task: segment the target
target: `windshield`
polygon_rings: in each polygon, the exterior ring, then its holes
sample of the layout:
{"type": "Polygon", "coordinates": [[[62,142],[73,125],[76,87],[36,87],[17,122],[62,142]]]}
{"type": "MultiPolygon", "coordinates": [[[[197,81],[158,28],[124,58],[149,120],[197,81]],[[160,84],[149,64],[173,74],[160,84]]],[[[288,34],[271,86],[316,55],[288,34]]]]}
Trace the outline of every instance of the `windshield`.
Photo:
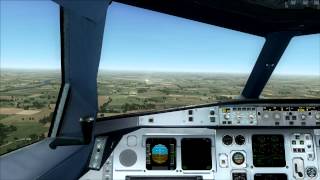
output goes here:
{"type": "Polygon", "coordinates": [[[289,44],[287,48],[281,58],[274,72],[262,93],[261,98],[285,98],[289,99],[308,98],[320,98],[320,34],[315,34],[311,35],[307,35],[294,37],[289,44]]]}
{"type": "Polygon", "coordinates": [[[158,110],[183,106],[208,103],[234,98],[239,96],[252,69],[265,40],[264,38],[180,18],[142,9],[116,3],[112,3],[108,10],[98,77],[99,109],[99,117],[152,110],[158,110]]]}

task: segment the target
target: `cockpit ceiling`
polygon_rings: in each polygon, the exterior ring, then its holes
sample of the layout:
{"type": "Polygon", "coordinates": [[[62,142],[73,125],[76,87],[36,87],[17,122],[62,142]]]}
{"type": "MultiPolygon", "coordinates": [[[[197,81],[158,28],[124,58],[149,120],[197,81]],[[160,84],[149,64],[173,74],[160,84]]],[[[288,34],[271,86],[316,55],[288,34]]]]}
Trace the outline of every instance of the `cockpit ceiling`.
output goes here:
{"type": "Polygon", "coordinates": [[[272,32],[291,31],[297,32],[297,35],[320,33],[320,23],[319,19],[320,15],[320,5],[316,1],[303,4],[303,1],[298,1],[293,5],[284,0],[272,0],[268,1],[256,0],[173,0],[175,1],[169,0],[116,0],[114,1],[151,10],[205,23],[219,26],[247,33],[264,36],[272,32]]]}

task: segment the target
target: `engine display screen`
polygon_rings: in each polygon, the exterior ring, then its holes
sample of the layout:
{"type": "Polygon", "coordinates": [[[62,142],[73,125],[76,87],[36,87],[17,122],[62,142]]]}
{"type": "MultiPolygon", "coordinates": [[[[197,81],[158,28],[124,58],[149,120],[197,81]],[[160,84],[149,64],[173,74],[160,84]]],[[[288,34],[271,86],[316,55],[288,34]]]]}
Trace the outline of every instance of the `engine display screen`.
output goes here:
{"type": "Polygon", "coordinates": [[[286,166],[285,154],[284,141],[284,137],[281,135],[254,135],[253,134],[252,139],[253,162],[253,163],[255,167],[282,167],[286,166]]]}
{"type": "Polygon", "coordinates": [[[146,168],[149,170],[175,170],[176,168],[176,140],[173,138],[148,138],[146,141],[146,168]]]}
{"type": "Polygon", "coordinates": [[[254,180],[287,180],[287,175],[285,174],[255,174],[254,176],[254,180]]]}
{"type": "Polygon", "coordinates": [[[212,169],[212,165],[211,144],[211,139],[207,138],[185,138],[181,140],[181,148],[182,168],[184,170],[210,170],[212,169]]]}

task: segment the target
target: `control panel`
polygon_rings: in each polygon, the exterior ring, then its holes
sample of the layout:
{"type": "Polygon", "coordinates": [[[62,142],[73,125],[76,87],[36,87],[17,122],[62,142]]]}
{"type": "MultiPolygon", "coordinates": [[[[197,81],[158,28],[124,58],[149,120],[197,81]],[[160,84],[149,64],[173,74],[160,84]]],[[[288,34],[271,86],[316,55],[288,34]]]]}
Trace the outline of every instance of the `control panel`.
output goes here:
{"type": "Polygon", "coordinates": [[[301,105],[270,105],[266,104],[260,105],[253,105],[247,104],[245,105],[225,105],[208,107],[194,108],[170,112],[166,112],[157,114],[139,116],[139,126],[190,126],[217,126],[221,127],[228,126],[254,126],[252,127],[260,126],[264,127],[269,126],[282,127],[309,126],[320,127],[320,105],[311,105],[305,106],[301,105]]]}
{"type": "Polygon", "coordinates": [[[152,180],[199,180],[203,179],[232,180],[320,180],[320,104],[269,104],[265,103],[253,104],[247,103],[206,105],[137,115],[106,121],[97,122],[95,131],[97,135],[88,167],[90,170],[79,179],[85,180],[96,179],[112,180],[141,180],[145,179],[152,180]],[[118,138],[122,137],[118,143],[109,142],[108,134],[104,131],[113,132],[124,129],[128,129],[118,138]],[[105,157],[105,149],[112,149],[112,152],[105,157]]]}
{"type": "MultiPolygon", "coordinates": [[[[135,179],[139,180],[144,179],[195,179],[199,180],[204,179],[231,180],[278,180],[289,180],[293,179],[300,180],[315,180],[319,179],[320,134],[319,130],[307,129],[291,129],[284,131],[280,129],[220,129],[198,128],[142,128],[124,135],[112,153],[106,161],[102,163],[100,169],[91,168],[81,179],[135,179]]],[[[93,151],[90,163],[99,162],[100,158],[96,158],[98,146],[104,145],[103,136],[97,138],[93,151]]],[[[89,167],[94,167],[94,165],[89,165],[89,167]]]]}

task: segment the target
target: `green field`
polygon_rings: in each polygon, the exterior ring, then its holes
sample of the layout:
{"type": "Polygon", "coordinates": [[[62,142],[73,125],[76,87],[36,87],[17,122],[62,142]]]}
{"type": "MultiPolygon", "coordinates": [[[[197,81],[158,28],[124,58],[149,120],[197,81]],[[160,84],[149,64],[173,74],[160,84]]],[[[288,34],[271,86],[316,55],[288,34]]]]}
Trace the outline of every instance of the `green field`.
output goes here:
{"type": "MultiPolygon", "coordinates": [[[[134,112],[141,112],[151,110],[158,110],[189,105],[209,103],[237,98],[240,94],[248,78],[248,74],[226,74],[204,73],[180,73],[158,72],[135,72],[113,71],[106,71],[100,70],[98,77],[98,94],[99,112],[98,117],[102,117],[134,112]]],[[[0,97],[0,154],[2,154],[42,139],[47,136],[52,116],[60,87],[60,72],[47,70],[46,71],[32,70],[1,70],[0,97]]],[[[263,92],[261,98],[320,98],[320,77],[304,76],[273,76],[263,92]]]]}
{"type": "MultiPolygon", "coordinates": [[[[191,73],[135,72],[107,71],[100,71],[98,79],[98,90],[99,98],[100,116],[107,116],[125,113],[136,112],[148,110],[157,110],[183,106],[210,103],[231,99],[238,98],[248,78],[248,74],[226,74],[204,73],[191,73]]],[[[273,76],[262,93],[261,98],[320,98],[320,76],[273,76]]]]}
{"type": "Polygon", "coordinates": [[[50,125],[52,113],[54,110],[60,86],[60,72],[56,71],[46,71],[24,70],[1,70],[0,101],[0,133],[1,137],[0,146],[0,154],[2,154],[42,139],[47,136],[50,125]]]}

